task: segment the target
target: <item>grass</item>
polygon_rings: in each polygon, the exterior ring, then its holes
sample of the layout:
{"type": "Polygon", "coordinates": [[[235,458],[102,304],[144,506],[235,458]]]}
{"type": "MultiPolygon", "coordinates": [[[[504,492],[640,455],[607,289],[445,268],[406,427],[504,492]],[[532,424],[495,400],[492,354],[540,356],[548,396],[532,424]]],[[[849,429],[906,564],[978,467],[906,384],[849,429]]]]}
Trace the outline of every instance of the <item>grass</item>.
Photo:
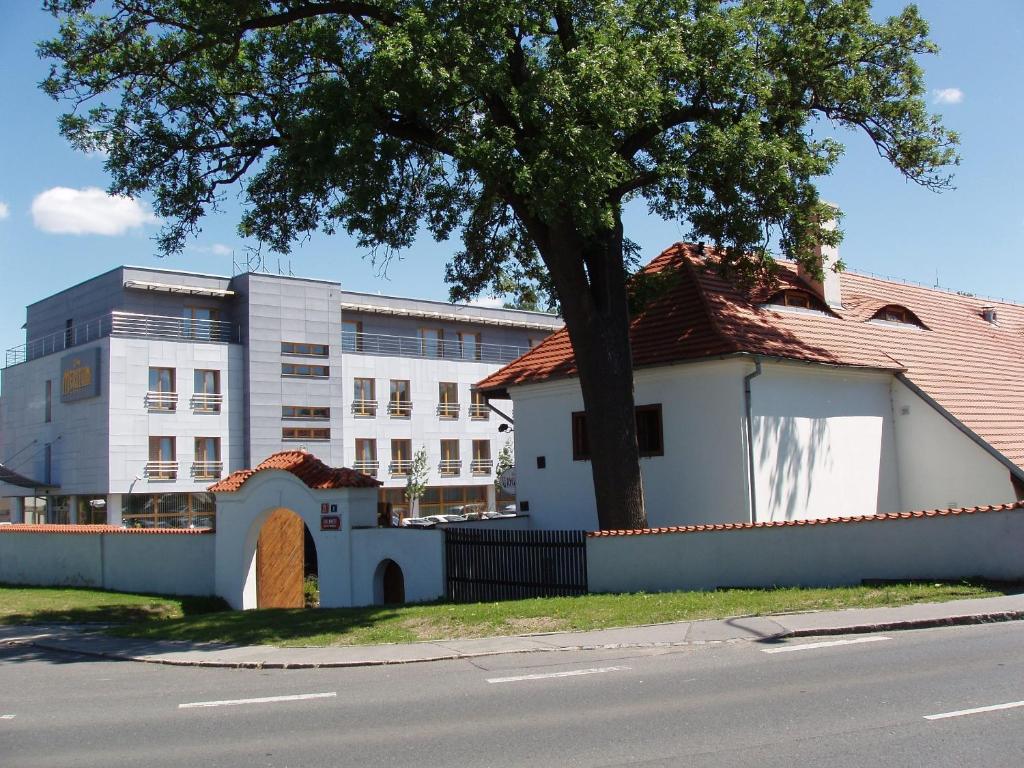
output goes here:
{"type": "Polygon", "coordinates": [[[124,637],[299,646],[354,645],[595,629],[675,621],[862,607],[894,606],[1005,594],[1015,587],[974,581],[907,583],[821,589],[730,589],[705,592],[605,595],[521,600],[496,603],[462,604],[442,603],[348,609],[237,611],[224,610],[222,601],[206,598],[182,598],[122,594],[92,590],[0,587],[0,623],[102,622],[120,624],[109,631],[124,637]]]}

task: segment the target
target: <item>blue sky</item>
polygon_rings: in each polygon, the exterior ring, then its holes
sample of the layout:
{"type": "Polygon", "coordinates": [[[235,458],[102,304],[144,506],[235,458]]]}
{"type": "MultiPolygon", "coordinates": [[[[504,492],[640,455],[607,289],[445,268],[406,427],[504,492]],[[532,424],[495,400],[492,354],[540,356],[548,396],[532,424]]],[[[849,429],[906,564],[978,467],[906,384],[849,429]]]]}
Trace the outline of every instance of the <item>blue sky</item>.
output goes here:
{"type": "MultiPolygon", "coordinates": [[[[1020,129],[1024,122],[1024,0],[921,0],[918,5],[943,51],[925,61],[930,102],[962,137],[962,164],[956,175],[957,190],[937,195],[906,182],[881,159],[863,136],[848,135],[848,151],[836,174],[820,183],[823,196],[844,208],[846,237],[840,252],[848,268],[934,284],[983,295],[1024,301],[1024,281],[1020,269],[1024,231],[1024,153],[1020,148],[1020,129]]],[[[0,131],[0,351],[22,343],[25,305],[117,265],[133,264],[231,274],[232,252],[245,254],[235,231],[236,213],[209,218],[200,237],[180,257],[157,258],[151,238],[156,228],[143,206],[125,205],[112,211],[99,194],[84,191],[108,186],[101,158],[76,154],[57,133],[56,119],[62,108],[37,89],[47,66],[35,56],[35,43],[53,34],[53,21],[30,3],[22,0],[6,5],[0,33],[0,103],[5,105],[0,131]],[[75,219],[99,205],[107,234],[69,234],[81,224],[75,219]]],[[[437,244],[426,236],[382,277],[360,249],[345,236],[315,237],[281,262],[298,275],[338,280],[346,289],[443,299],[447,297],[443,268],[456,243],[437,244]]],[[[653,218],[638,206],[627,213],[627,234],[640,244],[645,261],[686,235],[686,226],[653,218]]],[[[895,13],[905,3],[876,0],[877,17],[895,13]]]]}

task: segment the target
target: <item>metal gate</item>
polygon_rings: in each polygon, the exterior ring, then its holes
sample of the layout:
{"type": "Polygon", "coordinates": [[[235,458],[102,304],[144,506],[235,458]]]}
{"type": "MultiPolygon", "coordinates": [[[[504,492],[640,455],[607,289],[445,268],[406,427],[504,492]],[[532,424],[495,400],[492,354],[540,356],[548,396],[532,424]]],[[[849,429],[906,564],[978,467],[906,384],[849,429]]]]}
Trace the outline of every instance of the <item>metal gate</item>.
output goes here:
{"type": "Polygon", "coordinates": [[[541,531],[458,529],[445,529],[447,578],[446,597],[454,602],[478,602],[552,596],[580,595],[587,593],[587,572],[585,535],[584,531],[541,531]]]}

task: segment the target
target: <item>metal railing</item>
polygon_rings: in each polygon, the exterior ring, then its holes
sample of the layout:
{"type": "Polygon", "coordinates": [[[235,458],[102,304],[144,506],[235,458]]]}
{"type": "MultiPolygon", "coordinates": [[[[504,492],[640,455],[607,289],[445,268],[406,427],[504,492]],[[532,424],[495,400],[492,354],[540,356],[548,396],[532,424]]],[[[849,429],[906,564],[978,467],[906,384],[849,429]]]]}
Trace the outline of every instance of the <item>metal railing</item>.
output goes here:
{"type": "Polygon", "coordinates": [[[395,476],[408,475],[412,466],[412,460],[392,460],[390,463],[389,470],[390,474],[395,476]]]}
{"type": "Polygon", "coordinates": [[[457,419],[460,411],[460,404],[448,402],[448,403],[443,402],[438,404],[437,411],[439,417],[449,419],[457,419]]]}
{"type": "Polygon", "coordinates": [[[358,460],[353,463],[353,469],[371,476],[376,477],[379,470],[379,462],[375,460],[358,460]]]}
{"type": "Polygon", "coordinates": [[[223,400],[223,395],[219,393],[194,393],[190,401],[191,408],[194,412],[203,413],[220,413],[223,400]]]}
{"type": "Polygon", "coordinates": [[[489,420],[490,410],[485,404],[480,404],[474,403],[469,406],[469,417],[474,420],[489,420]]]}
{"type": "Polygon", "coordinates": [[[358,399],[352,400],[352,412],[354,416],[375,417],[377,412],[378,404],[376,400],[358,399]]]}
{"type": "Polygon", "coordinates": [[[194,479],[218,479],[222,476],[223,468],[223,461],[194,461],[191,468],[191,474],[194,479]]]}
{"type": "Polygon", "coordinates": [[[24,344],[6,350],[5,368],[112,335],[226,343],[234,341],[235,337],[231,323],[224,321],[205,320],[168,316],[146,315],[115,310],[101,316],[29,341],[24,344]]]}
{"type": "Polygon", "coordinates": [[[178,461],[148,461],[145,466],[145,474],[148,479],[153,480],[173,480],[177,478],[178,465],[178,461]]]}
{"type": "Polygon", "coordinates": [[[388,403],[388,414],[393,417],[407,417],[411,416],[412,410],[412,400],[390,400],[388,403]]]}
{"type": "Polygon", "coordinates": [[[155,391],[148,391],[145,396],[145,407],[150,411],[162,411],[171,412],[176,411],[178,396],[177,392],[155,391]]]}
{"type": "Polygon", "coordinates": [[[493,461],[490,459],[474,459],[471,463],[471,473],[475,475],[490,475],[492,471],[493,461]]]}
{"type": "Polygon", "coordinates": [[[457,339],[425,339],[418,336],[399,336],[384,334],[344,331],[342,335],[342,352],[349,353],[473,361],[487,363],[508,363],[530,350],[528,346],[521,346],[486,343],[465,343],[457,339]]]}
{"type": "Polygon", "coordinates": [[[439,471],[442,476],[452,476],[459,475],[461,472],[462,461],[460,460],[445,459],[440,461],[439,466],[439,471]]]}

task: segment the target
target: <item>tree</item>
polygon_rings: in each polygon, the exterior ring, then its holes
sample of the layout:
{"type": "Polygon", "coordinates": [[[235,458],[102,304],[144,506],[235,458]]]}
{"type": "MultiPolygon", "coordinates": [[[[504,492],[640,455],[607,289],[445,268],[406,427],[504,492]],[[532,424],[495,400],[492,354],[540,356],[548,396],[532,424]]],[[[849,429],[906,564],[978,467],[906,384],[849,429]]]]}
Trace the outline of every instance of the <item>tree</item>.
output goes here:
{"type": "Polygon", "coordinates": [[[770,244],[814,269],[814,246],[838,243],[840,232],[824,230],[815,178],[831,172],[843,149],[830,128],[860,131],[901,174],[928,189],[948,187],[947,167],[956,162],[956,137],[927,111],[918,56],[936,51],[914,6],[883,22],[871,19],[870,0],[362,0],[105,0],[101,13],[91,0],[46,0],[46,7],[61,20],[60,34],[40,47],[54,63],[44,89],[75,104],[60,130],[80,149],[105,151],[115,194],[150,194],[165,225],[157,241],[163,252],[177,251],[233,185],[242,185],[241,233],[280,253],[317,228],[331,234],[341,226],[384,257],[411,244],[421,224],[440,240],[460,233],[462,245],[446,270],[453,300],[517,285],[525,302],[547,290],[557,301],[574,348],[588,423],[600,527],[642,527],[645,521],[634,417],[627,284],[637,256],[621,225],[623,205],[640,196],[655,215],[688,221],[694,237],[723,247],[722,270],[744,281],[771,276],[770,244]]]}
{"type": "Polygon", "coordinates": [[[419,501],[425,493],[429,480],[429,471],[426,447],[422,447],[414,453],[407,476],[405,496],[410,503],[410,515],[419,517],[419,501]]]}

